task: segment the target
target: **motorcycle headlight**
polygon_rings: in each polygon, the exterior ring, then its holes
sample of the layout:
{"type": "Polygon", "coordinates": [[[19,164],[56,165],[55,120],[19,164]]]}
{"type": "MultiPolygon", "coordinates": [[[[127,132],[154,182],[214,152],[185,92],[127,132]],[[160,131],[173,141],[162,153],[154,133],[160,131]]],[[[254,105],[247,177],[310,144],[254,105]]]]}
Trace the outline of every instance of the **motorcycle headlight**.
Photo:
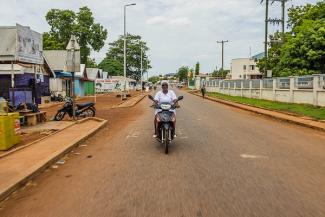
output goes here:
{"type": "Polygon", "coordinates": [[[171,109],[171,105],[169,104],[162,104],[160,105],[161,109],[166,110],[170,110],[171,109]]]}

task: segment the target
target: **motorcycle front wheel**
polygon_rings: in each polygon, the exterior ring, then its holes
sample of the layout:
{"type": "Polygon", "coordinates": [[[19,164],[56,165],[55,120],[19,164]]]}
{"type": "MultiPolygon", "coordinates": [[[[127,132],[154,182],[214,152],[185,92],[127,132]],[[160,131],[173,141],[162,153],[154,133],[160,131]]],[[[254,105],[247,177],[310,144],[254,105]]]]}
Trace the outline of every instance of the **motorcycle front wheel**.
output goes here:
{"type": "Polygon", "coordinates": [[[168,154],[168,150],[169,140],[169,133],[167,129],[165,129],[164,132],[164,142],[165,154],[168,154]]]}
{"type": "Polygon", "coordinates": [[[57,121],[61,121],[64,117],[66,113],[67,112],[62,111],[58,111],[56,115],[55,116],[54,120],[57,121]]]}

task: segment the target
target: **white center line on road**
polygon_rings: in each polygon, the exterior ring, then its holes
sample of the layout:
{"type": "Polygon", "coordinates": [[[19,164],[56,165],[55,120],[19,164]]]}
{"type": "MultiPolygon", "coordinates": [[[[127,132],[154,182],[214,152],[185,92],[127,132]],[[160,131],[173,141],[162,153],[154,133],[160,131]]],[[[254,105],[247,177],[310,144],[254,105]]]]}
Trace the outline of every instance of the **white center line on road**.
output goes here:
{"type": "Polygon", "coordinates": [[[255,155],[245,154],[241,154],[240,157],[245,158],[251,159],[264,158],[264,159],[269,158],[267,156],[259,155],[255,155]]]}

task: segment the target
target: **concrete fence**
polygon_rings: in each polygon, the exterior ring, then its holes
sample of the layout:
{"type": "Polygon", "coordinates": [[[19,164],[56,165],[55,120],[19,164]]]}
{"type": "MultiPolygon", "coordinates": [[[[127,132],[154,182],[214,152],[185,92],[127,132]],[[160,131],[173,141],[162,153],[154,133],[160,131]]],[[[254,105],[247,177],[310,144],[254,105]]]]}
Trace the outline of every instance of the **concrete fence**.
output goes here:
{"type": "Polygon", "coordinates": [[[325,106],[325,75],[311,75],[313,76],[293,77],[285,77],[265,79],[241,80],[211,80],[206,82],[206,88],[207,92],[216,92],[229,95],[270,100],[275,101],[294,103],[298,103],[311,104],[317,106],[325,106]]]}

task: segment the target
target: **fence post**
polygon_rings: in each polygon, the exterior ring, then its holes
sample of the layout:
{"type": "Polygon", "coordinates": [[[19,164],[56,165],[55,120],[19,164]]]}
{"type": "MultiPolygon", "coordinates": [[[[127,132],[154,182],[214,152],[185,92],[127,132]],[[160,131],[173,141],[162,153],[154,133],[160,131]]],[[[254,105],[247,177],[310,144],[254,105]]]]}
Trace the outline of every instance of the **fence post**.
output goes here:
{"type": "Polygon", "coordinates": [[[249,86],[250,98],[252,98],[252,80],[249,80],[249,86]]]}
{"type": "Polygon", "coordinates": [[[241,97],[243,97],[243,80],[241,80],[241,97]]]}
{"type": "Polygon", "coordinates": [[[313,75],[313,105],[318,106],[319,102],[318,104],[318,92],[320,88],[319,84],[320,78],[320,76],[318,75],[313,75]]]}
{"type": "Polygon", "coordinates": [[[227,82],[228,88],[228,95],[230,95],[230,85],[229,81],[227,82]]]}
{"type": "Polygon", "coordinates": [[[273,78],[273,85],[272,86],[273,90],[272,88],[273,94],[273,101],[276,101],[276,93],[277,83],[277,79],[275,78],[273,78]]]}
{"type": "Polygon", "coordinates": [[[289,101],[290,103],[294,103],[294,96],[295,82],[295,77],[289,77],[290,81],[290,85],[289,83],[290,86],[290,90],[289,88],[290,93],[290,97],[289,101]]]}
{"type": "Polygon", "coordinates": [[[264,80],[260,79],[260,91],[259,98],[262,99],[263,83],[263,81],[264,80]]]}

